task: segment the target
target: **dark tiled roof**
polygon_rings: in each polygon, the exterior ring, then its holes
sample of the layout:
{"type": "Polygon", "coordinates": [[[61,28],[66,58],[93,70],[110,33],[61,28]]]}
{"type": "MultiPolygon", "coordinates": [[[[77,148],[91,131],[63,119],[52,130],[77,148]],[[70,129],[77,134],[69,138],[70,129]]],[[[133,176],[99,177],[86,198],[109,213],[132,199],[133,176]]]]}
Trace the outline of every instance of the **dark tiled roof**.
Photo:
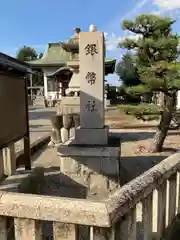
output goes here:
{"type": "Polygon", "coordinates": [[[24,73],[33,73],[29,64],[22,62],[1,52],[0,53],[0,67],[7,70],[13,70],[11,69],[24,73]]]}

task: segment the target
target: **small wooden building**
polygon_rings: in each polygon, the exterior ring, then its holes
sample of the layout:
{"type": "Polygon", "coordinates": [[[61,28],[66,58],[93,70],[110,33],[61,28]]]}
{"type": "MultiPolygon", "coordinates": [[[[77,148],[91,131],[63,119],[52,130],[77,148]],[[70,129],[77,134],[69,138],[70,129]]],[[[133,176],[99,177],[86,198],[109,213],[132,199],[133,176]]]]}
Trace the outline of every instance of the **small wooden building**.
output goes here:
{"type": "Polygon", "coordinates": [[[32,74],[32,71],[28,64],[19,61],[7,55],[0,53],[0,112],[1,110],[0,117],[0,152],[3,148],[7,148],[13,144],[20,139],[24,138],[24,152],[25,156],[24,159],[26,159],[25,165],[26,169],[31,169],[30,158],[30,152],[29,129],[28,106],[26,75],[28,74],[32,74]]]}

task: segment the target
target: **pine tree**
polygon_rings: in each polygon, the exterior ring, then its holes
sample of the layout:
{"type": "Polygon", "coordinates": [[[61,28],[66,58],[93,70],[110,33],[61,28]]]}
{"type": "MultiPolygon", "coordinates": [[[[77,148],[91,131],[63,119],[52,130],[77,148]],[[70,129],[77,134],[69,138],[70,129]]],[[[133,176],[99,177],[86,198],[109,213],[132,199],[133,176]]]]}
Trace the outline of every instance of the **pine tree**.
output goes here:
{"type": "Polygon", "coordinates": [[[116,69],[116,73],[120,78],[120,79],[125,86],[131,86],[140,84],[139,76],[136,65],[136,61],[133,55],[127,52],[127,53],[124,54],[121,61],[117,64],[116,69]]]}
{"type": "Polygon", "coordinates": [[[23,61],[36,60],[38,56],[38,55],[35,49],[31,47],[27,46],[24,45],[23,47],[19,48],[18,53],[17,51],[16,57],[17,59],[23,61]]]}
{"type": "Polygon", "coordinates": [[[180,87],[180,77],[178,69],[178,65],[176,61],[178,57],[179,53],[178,49],[179,39],[178,35],[172,33],[172,25],[176,22],[167,17],[163,18],[162,17],[150,14],[151,15],[146,15],[142,14],[142,15],[136,17],[135,20],[124,20],[122,24],[122,28],[131,32],[131,33],[138,34],[139,38],[129,39],[128,38],[119,44],[120,47],[123,47],[129,50],[135,50],[135,54],[137,58],[137,65],[138,71],[142,84],[130,88],[129,90],[133,92],[159,92],[163,93],[164,97],[160,122],[154,137],[153,146],[152,144],[151,151],[153,152],[157,152],[161,151],[165,139],[167,135],[170,123],[172,119],[172,114],[174,110],[174,97],[177,91],[180,87]]]}

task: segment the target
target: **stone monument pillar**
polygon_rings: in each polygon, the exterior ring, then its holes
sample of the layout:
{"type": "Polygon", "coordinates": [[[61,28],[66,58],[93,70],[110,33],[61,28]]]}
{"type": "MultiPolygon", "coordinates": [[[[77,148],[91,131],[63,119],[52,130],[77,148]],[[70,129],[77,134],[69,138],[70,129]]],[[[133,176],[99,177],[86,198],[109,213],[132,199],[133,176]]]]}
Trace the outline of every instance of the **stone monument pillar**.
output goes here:
{"type": "Polygon", "coordinates": [[[106,145],[108,140],[108,127],[104,127],[104,58],[104,34],[101,32],[81,32],[80,35],[79,62],[80,60],[80,127],[76,129],[75,138],[76,144],[92,145],[106,145]]]}
{"type": "Polygon", "coordinates": [[[100,198],[105,196],[119,186],[120,182],[120,140],[112,138],[109,134],[109,130],[108,127],[104,126],[104,33],[95,31],[95,26],[91,27],[89,32],[80,32],[80,46],[79,50],[80,58],[80,127],[76,128],[75,134],[76,135],[64,143],[59,145],[57,151],[60,158],[60,170],[65,179],[61,178],[61,183],[67,186],[72,184],[74,188],[76,183],[84,187],[86,191],[85,198],[100,198]]]}

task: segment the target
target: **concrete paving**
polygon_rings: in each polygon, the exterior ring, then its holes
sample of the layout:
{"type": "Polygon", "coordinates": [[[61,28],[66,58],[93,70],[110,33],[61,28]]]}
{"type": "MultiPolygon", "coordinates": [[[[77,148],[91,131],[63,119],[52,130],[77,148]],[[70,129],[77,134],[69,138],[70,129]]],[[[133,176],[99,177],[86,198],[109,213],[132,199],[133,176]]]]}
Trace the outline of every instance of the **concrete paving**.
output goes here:
{"type": "MultiPolygon", "coordinates": [[[[35,142],[38,139],[46,135],[51,132],[51,121],[50,123],[51,116],[53,116],[56,112],[55,108],[45,108],[42,106],[39,106],[29,109],[29,117],[30,135],[30,139],[31,143],[35,142]]],[[[23,140],[21,140],[15,143],[16,152],[22,150],[23,148],[23,140]]]]}

